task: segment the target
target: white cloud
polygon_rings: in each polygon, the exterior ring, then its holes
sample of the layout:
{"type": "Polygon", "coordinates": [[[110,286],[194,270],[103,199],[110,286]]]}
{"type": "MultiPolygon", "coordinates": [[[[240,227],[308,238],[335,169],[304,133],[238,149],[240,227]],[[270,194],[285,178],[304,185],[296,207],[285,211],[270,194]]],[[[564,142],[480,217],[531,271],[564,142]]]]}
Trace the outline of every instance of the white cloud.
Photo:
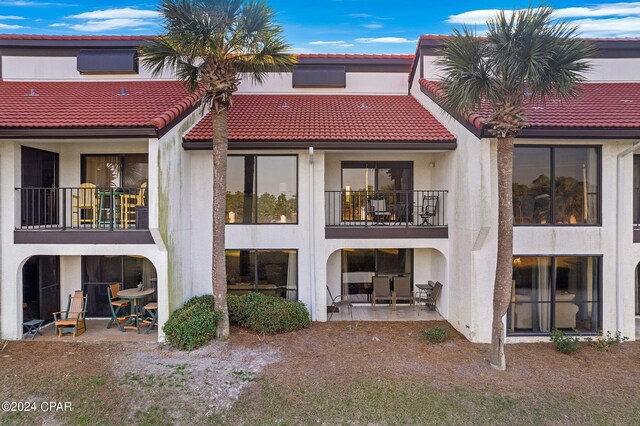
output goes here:
{"type": "Polygon", "coordinates": [[[344,41],[313,41],[308,43],[311,45],[320,45],[324,46],[337,45],[343,44],[346,42],[344,41]]]}
{"type": "Polygon", "coordinates": [[[371,44],[373,43],[386,44],[415,43],[417,40],[410,40],[405,38],[399,37],[379,37],[377,38],[357,38],[355,41],[359,43],[371,44]]]}
{"type": "Polygon", "coordinates": [[[579,25],[579,29],[581,36],[588,37],[635,37],[640,36],[640,17],[628,17],[624,18],[592,19],[583,19],[571,21],[575,24],[579,25]]]}
{"type": "Polygon", "coordinates": [[[296,54],[305,54],[314,53],[316,52],[312,49],[301,47],[291,47],[293,48],[287,50],[287,53],[296,54]]]}
{"type": "Polygon", "coordinates": [[[140,28],[140,27],[152,25],[154,23],[141,19],[133,19],[119,18],[121,19],[90,20],[84,23],[72,25],[68,28],[79,31],[86,32],[101,32],[125,28],[130,29],[140,28]]]}
{"type": "Polygon", "coordinates": [[[373,17],[373,15],[364,13],[352,13],[352,14],[345,15],[352,18],[369,18],[373,17]]]}
{"type": "Polygon", "coordinates": [[[0,15],[0,20],[22,20],[26,19],[25,17],[9,15],[0,15]]]}
{"type": "Polygon", "coordinates": [[[72,24],[64,23],[53,23],[55,24],[50,24],[49,27],[70,27],[71,25],[72,24]]]}
{"type": "Polygon", "coordinates": [[[69,16],[69,18],[80,19],[89,19],[87,20],[96,19],[134,19],[157,18],[160,16],[160,12],[152,10],[147,10],[128,8],[121,8],[117,9],[100,10],[89,12],[85,12],[80,14],[69,16]]]}
{"type": "Polygon", "coordinates": [[[13,25],[0,23],[0,29],[18,29],[25,28],[24,26],[18,25],[13,25]]]}
{"type": "MultiPolygon", "coordinates": [[[[601,4],[597,4],[586,7],[572,7],[555,9],[554,13],[556,18],[561,19],[584,18],[635,16],[640,16],[640,2],[617,2],[619,3],[601,4]]],[[[488,19],[493,17],[500,11],[497,9],[481,9],[479,10],[473,10],[454,15],[450,15],[447,20],[448,23],[456,24],[479,25],[484,25],[488,19]]],[[[504,12],[509,15],[513,12],[508,10],[504,12]]]]}
{"type": "Polygon", "coordinates": [[[381,24],[373,23],[371,24],[366,24],[362,26],[369,29],[379,29],[383,27],[381,24]]]}

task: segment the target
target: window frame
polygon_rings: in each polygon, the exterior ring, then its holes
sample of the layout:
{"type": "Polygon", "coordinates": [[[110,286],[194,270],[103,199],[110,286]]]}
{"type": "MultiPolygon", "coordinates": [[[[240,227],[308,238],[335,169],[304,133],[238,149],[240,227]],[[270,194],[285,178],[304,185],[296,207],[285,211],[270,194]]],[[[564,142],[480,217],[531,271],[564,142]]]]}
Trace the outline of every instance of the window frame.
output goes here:
{"type": "Polygon", "coordinates": [[[353,169],[374,168],[374,187],[372,192],[384,192],[377,189],[379,181],[378,171],[382,163],[382,167],[389,164],[397,164],[406,166],[410,169],[411,177],[411,189],[406,191],[414,191],[415,185],[415,174],[414,161],[410,160],[400,160],[396,161],[392,160],[373,160],[369,161],[365,160],[357,160],[353,161],[349,160],[341,161],[340,178],[340,184],[341,190],[344,190],[344,169],[353,169]]]}
{"type": "MultiPolygon", "coordinates": [[[[254,178],[255,182],[257,182],[258,170],[258,166],[257,157],[295,157],[296,168],[295,172],[296,176],[296,222],[287,222],[283,223],[279,222],[275,223],[257,222],[243,223],[245,222],[235,222],[231,223],[227,222],[228,216],[228,212],[225,212],[225,225],[229,226],[230,225],[236,226],[237,225],[267,225],[271,226],[275,225],[279,226],[286,225],[299,225],[299,219],[300,204],[299,195],[299,154],[228,154],[228,157],[243,157],[252,156],[256,159],[255,163],[256,171],[254,178]]],[[[256,218],[258,214],[257,205],[256,207],[256,218]]],[[[258,195],[255,192],[254,195],[258,195]]]]}
{"type": "MultiPolygon", "coordinates": [[[[564,333],[569,335],[596,336],[603,327],[602,321],[603,309],[603,254],[513,254],[512,259],[518,257],[546,257],[551,259],[551,271],[550,275],[551,279],[550,294],[550,298],[548,302],[524,302],[530,304],[537,304],[546,303],[550,304],[549,323],[550,332],[527,332],[519,331],[509,332],[508,319],[513,305],[523,302],[514,302],[511,297],[505,320],[506,336],[511,337],[540,336],[549,336],[555,325],[556,290],[557,280],[557,258],[570,257],[591,257],[598,260],[598,270],[597,315],[596,332],[580,332],[576,333],[572,331],[564,333]]],[[[595,303],[593,301],[585,303],[595,303]]]]}
{"type": "MultiPolygon", "coordinates": [[[[132,152],[130,153],[100,153],[82,154],[80,155],[81,159],[80,164],[81,170],[80,177],[81,183],[86,182],[86,164],[85,159],[89,157],[103,157],[107,156],[120,157],[121,164],[120,183],[119,187],[122,187],[123,182],[124,178],[124,172],[126,157],[131,156],[146,156],[147,160],[147,168],[149,165],[149,152],[132,152]]],[[[149,181],[149,172],[147,172],[147,184],[149,181]]]]}
{"type": "MultiPolygon", "coordinates": [[[[295,294],[296,296],[294,300],[299,302],[299,287],[300,283],[299,280],[300,276],[299,267],[299,249],[293,248],[225,248],[225,260],[226,258],[226,251],[247,251],[254,256],[255,272],[255,276],[251,278],[255,287],[251,292],[261,293],[257,291],[258,281],[258,252],[287,252],[291,251],[295,252],[296,256],[296,283],[295,294]]],[[[227,281],[226,286],[230,285],[227,281]]],[[[288,299],[282,298],[286,300],[292,300],[288,299]]],[[[226,264],[225,269],[226,271],[226,264]]]]}
{"type": "Polygon", "coordinates": [[[516,148],[550,148],[550,170],[551,174],[550,179],[550,223],[543,224],[539,223],[513,223],[513,227],[548,227],[552,226],[565,227],[602,227],[602,191],[602,145],[576,144],[578,145],[538,144],[516,144],[514,147],[514,158],[516,148]],[[597,182],[598,186],[598,192],[597,196],[598,204],[597,209],[598,219],[597,223],[589,224],[585,223],[567,224],[563,224],[555,223],[555,148],[595,148],[597,153],[598,158],[597,162],[598,176],[597,182]]]}

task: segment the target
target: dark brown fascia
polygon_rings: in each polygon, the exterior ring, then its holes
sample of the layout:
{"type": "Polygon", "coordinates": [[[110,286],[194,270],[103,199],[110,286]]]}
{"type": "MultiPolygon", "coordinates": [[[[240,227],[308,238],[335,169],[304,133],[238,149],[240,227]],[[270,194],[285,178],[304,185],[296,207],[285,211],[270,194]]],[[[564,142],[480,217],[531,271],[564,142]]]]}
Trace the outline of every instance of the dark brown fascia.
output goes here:
{"type": "MultiPolygon", "coordinates": [[[[344,141],[269,141],[229,140],[229,149],[234,150],[283,149],[307,149],[311,147],[318,149],[345,150],[455,150],[458,142],[452,141],[363,141],[362,142],[350,140],[344,141]]],[[[212,141],[183,141],[182,145],[185,150],[212,150],[212,141]]]]}
{"type": "MultiPolygon", "coordinates": [[[[550,127],[530,126],[521,131],[518,138],[545,139],[636,139],[640,138],[640,128],[600,127],[560,127],[562,126],[550,127]]],[[[427,89],[421,86],[421,92],[433,101],[448,114],[450,115],[461,124],[475,136],[480,139],[493,137],[489,131],[488,125],[482,128],[478,128],[471,123],[467,118],[458,114],[454,114],[447,108],[444,105],[440,98],[427,89]]]]}
{"type": "Polygon", "coordinates": [[[13,39],[0,39],[0,48],[50,48],[136,48],[148,43],[150,41],[144,40],[45,40],[29,39],[25,40],[13,39]]]}
{"type": "Polygon", "coordinates": [[[119,244],[156,244],[149,230],[119,230],[115,231],[101,230],[94,231],[88,230],[14,230],[14,244],[119,244]]]}

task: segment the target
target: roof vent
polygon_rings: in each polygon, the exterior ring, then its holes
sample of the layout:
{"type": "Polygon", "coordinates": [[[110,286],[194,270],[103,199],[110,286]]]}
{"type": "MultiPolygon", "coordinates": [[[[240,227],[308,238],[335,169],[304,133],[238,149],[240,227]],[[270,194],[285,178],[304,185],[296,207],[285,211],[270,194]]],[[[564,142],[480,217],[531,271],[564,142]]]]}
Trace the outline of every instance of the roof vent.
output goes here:
{"type": "Polygon", "coordinates": [[[29,92],[26,96],[35,97],[40,95],[37,93],[35,88],[31,88],[29,92]]]}
{"type": "Polygon", "coordinates": [[[359,109],[367,109],[369,108],[367,104],[365,102],[361,102],[358,106],[359,109]]]}
{"type": "Polygon", "coordinates": [[[120,93],[119,92],[118,96],[127,96],[128,94],[126,88],[122,87],[120,93]]]}
{"type": "Polygon", "coordinates": [[[278,105],[278,107],[284,109],[288,109],[292,107],[290,106],[286,101],[278,105]]]}

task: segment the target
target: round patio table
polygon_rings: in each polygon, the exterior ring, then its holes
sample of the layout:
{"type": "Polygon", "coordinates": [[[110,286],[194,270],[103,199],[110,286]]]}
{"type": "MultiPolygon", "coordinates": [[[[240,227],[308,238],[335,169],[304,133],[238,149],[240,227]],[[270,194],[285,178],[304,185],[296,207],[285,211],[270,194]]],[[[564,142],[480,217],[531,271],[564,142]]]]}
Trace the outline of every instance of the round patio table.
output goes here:
{"type": "Polygon", "coordinates": [[[140,300],[154,293],[155,289],[153,288],[140,291],[136,288],[132,289],[121,290],[117,294],[117,296],[123,299],[128,299],[132,301],[131,306],[131,313],[130,317],[123,325],[123,329],[135,321],[135,328],[139,335],[140,331],[140,300]]]}

